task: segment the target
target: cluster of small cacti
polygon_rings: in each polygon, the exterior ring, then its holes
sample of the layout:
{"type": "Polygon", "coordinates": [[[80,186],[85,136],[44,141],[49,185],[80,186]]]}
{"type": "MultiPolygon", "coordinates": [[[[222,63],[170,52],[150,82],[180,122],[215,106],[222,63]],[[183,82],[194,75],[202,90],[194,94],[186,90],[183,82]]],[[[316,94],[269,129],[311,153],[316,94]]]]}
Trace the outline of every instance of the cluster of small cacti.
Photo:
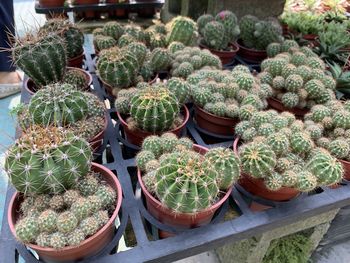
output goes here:
{"type": "Polygon", "coordinates": [[[273,88],[273,96],[280,100],[285,107],[292,108],[308,109],[317,104],[323,104],[335,98],[335,92],[336,82],[332,77],[325,74],[325,63],[314,53],[307,47],[299,47],[295,41],[291,40],[285,40],[282,44],[276,43],[270,44],[267,49],[270,56],[274,56],[263,61],[261,65],[262,72],[257,76],[262,83],[271,85],[273,88]]]}
{"type": "Polygon", "coordinates": [[[197,47],[187,47],[179,45],[177,42],[173,42],[168,48],[169,51],[172,55],[173,60],[172,61],[171,68],[170,72],[172,76],[177,77],[181,77],[186,79],[188,76],[196,71],[206,67],[214,69],[221,69],[222,65],[221,61],[217,56],[212,54],[209,50],[202,50],[197,47]]]}
{"type": "Polygon", "coordinates": [[[282,42],[284,38],[283,39],[282,33],[282,29],[278,21],[272,18],[269,18],[265,20],[260,20],[256,17],[251,15],[246,15],[241,18],[239,23],[240,33],[240,38],[245,46],[248,48],[253,48],[259,50],[265,50],[270,43],[277,42],[282,42]]]}
{"type": "Polygon", "coordinates": [[[187,78],[187,82],[192,86],[192,99],[195,104],[206,111],[219,117],[238,118],[242,120],[246,120],[256,112],[263,109],[267,106],[266,98],[271,95],[271,88],[267,85],[260,85],[259,81],[252,75],[247,67],[243,66],[236,66],[232,72],[217,70],[200,70],[194,73],[187,78]]]}
{"type": "Polygon", "coordinates": [[[148,191],[156,196],[162,204],[176,212],[181,213],[196,213],[213,205],[218,199],[220,190],[224,191],[230,188],[240,175],[240,165],[239,158],[234,154],[232,150],[223,148],[213,148],[203,155],[196,152],[193,148],[193,142],[187,138],[178,139],[173,133],[165,133],[161,136],[152,136],[148,137],[143,141],[142,150],[136,157],[136,162],[139,169],[145,173],[142,179],[148,191]]]}
{"type": "Polygon", "coordinates": [[[350,161],[350,103],[347,101],[344,103],[340,101],[334,100],[322,105],[316,105],[312,107],[310,113],[306,114],[305,119],[305,126],[314,131],[314,127],[319,127],[319,131],[315,132],[315,141],[318,146],[327,149],[335,158],[350,161]]]}
{"type": "Polygon", "coordinates": [[[215,17],[209,14],[206,14],[199,17],[197,21],[198,29],[203,38],[203,41],[205,45],[216,50],[227,50],[231,42],[235,42],[240,32],[237,16],[231,11],[225,10],[218,13],[215,17]]]}
{"type": "Polygon", "coordinates": [[[255,112],[250,119],[242,121],[236,126],[235,131],[245,142],[239,149],[239,153],[242,165],[243,172],[255,178],[262,178],[267,188],[273,191],[280,189],[282,187],[290,187],[295,188],[301,191],[310,191],[318,186],[331,185],[338,183],[342,179],[343,173],[343,169],[341,164],[326,150],[316,146],[318,138],[322,137],[322,127],[314,123],[305,124],[300,120],[296,120],[295,116],[288,112],[277,113],[273,110],[255,112]]]}
{"type": "Polygon", "coordinates": [[[122,114],[130,114],[130,118],[127,120],[129,124],[129,129],[139,129],[150,132],[160,132],[169,130],[176,127],[178,124],[184,121],[179,117],[180,107],[179,101],[174,92],[167,88],[167,86],[163,83],[157,83],[152,85],[142,82],[135,88],[131,88],[126,90],[122,90],[118,93],[118,97],[115,102],[115,106],[118,112],[122,114]]]}
{"type": "Polygon", "coordinates": [[[73,58],[83,53],[84,35],[82,31],[78,27],[71,23],[68,19],[62,18],[52,18],[47,21],[39,30],[38,34],[43,36],[55,33],[61,36],[64,40],[66,45],[67,57],[69,58],[73,58]]]}
{"type": "Polygon", "coordinates": [[[80,179],[74,189],[67,190],[60,194],[53,195],[45,194],[25,197],[20,207],[21,218],[15,225],[16,236],[21,242],[35,244],[42,247],[51,247],[57,249],[61,249],[67,246],[77,246],[87,238],[93,235],[107,223],[114,208],[117,195],[114,189],[102,182],[99,173],[89,172],[86,176],[80,179]]]}

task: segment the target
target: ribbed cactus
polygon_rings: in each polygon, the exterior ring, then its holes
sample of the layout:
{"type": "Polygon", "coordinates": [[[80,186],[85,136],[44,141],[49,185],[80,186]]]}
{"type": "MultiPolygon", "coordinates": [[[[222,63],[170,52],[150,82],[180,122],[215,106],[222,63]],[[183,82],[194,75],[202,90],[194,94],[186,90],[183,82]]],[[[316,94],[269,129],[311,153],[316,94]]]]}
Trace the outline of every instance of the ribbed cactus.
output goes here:
{"type": "Polygon", "coordinates": [[[83,93],[74,89],[70,84],[53,84],[42,89],[35,93],[29,104],[28,110],[32,119],[35,124],[48,125],[53,124],[61,126],[76,122],[81,119],[88,112],[88,106],[85,97],[83,93]]]}
{"type": "Polygon", "coordinates": [[[169,44],[175,41],[180,42],[187,46],[193,45],[197,37],[197,26],[195,22],[191,19],[187,17],[179,16],[177,16],[177,17],[173,19],[168,23],[167,28],[167,40],[168,44],[169,44]]]}
{"type": "Polygon", "coordinates": [[[86,175],[89,169],[92,155],[89,144],[84,140],[60,128],[53,127],[43,128],[35,125],[32,129],[25,134],[8,150],[5,162],[5,169],[11,182],[18,191],[24,193],[28,194],[32,193],[36,194],[45,193],[58,193],[75,186],[78,178],[86,175]]]}
{"type": "Polygon", "coordinates": [[[96,35],[98,36],[94,36],[94,40],[93,40],[95,47],[96,50],[97,48],[97,51],[102,51],[100,50],[108,49],[117,45],[117,43],[115,39],[113,37],[109,36],[101,35],[96,35]]]}
{"type": "Polygon", "coordinates": [[[266,177],[271,174],[276,164],[276,156],[274,152],[267,144],[259,143],[250,143],[245,145],[240,149],[239,153],[242,165],[243,172],[244,172],[255,178],[261,178],[266,177]]]}
{"type": "Polygon", "coordinates": [[[212,22],[207,23],[203,30],[203,39],[205,44],[210,48],[212,48],[216,50],[222,50],[226,48],[228,44],[227,42],[224,42],[225,29],[223,25],[219,22],[215,21],[210,21],[212,22]]]}
{"type": "Polygon", "coordinates": [[[131,100],[130,105],[130,114],[137,124],[140,129],[151,132],[157,132],[164,131],[170,128],[173,124],[179,112],[179,103],[175,95],[166,88],[164,87],[149,87],[139,91],[131,100]]]}
{"type": "Polygon", "coordinates": [[[238,20],[235,14],[232,12],[228,10],[223,10],[216,15],[215,20],[223,24],[225,31],[224,38],[224,42],[228,43],[236,40],[240,32],[239,26],[238,24],[238,20]]]}
{"type": "Polygon", "coordinates": [[[188,152],[182,152],[180,155],[175,153],[169,154],[165,159],[161,161],[160,166],[157,170],[155,175],[156,179],[156,194],[160,201],[175,212],[188,213],[196,213],[199,211],[210,207],[215,201],[219,191],[216,181],[217,172],[208,165],[197,159],[193,159],[193,155],[188,152]]]}
{"type": "Polygon", "coordinates": [[[124,32],[124,30],[123,28],[118,22],[114,21],[110,21],[110,22],[105,23],[103,27],[103,31],[104,35],[114,38],[116,40],[117,40],[121,37],[124,32]]]}
{"type": "Polygon", "coordinates": [[[156,48],[151,52],[150,59],[150,65],[152,70],[156,72],[159,71],[163,70],[167,70],[171,62],[171,56],[168,50],[164,48],[156,48]]]}
{"type": "Polygon", "coordinates": [[[171,78],[167,81],[166,85],[169,90],[175,94],[180,104],[185,104],[183,103],[189,102],[190,98],[191,88],[189,84],[184,80],[180,78],[174,77],[172,78],[171,78]]]}
{"type": "Polygon", "coordinates": [[[40,87],[53,83],[56,83],[62,80],[66,70],[67,58],[65,47],[65,43],[63,39],[57,35],[50,34],[40,37],[36,37],[28,35],[25,39],[21,39],[17,40],[12,50],[12,59],[15,65],[24,71],[25,74],[32,79],[34,83],[40,87]]]}
{"type": "Polygon", "coordinates": [[[277,54],[281,53],[281,44],[279,43],[270,43],[266,48],[267,55],[271,58],[276,56],[277,54]]]}
{"type": "Polygon", "coordinates": [[[64,76],[64,78],[62,82],[72,85],[74,87],[79,90],[85,90],[87,85],[87,82],[85,74],[82,71],[78,70],[68,70],[64,76]]]}
{"type": "Polygon", "coordinates": [[[125,88],[131,86],[135,79],[139,70],[139,66],[138,59],[131,51],[126,48],[121,49],[114,47],[101,53],[97,63],[97,68],[99,77],[108,84],[115,88],[125,88]]]}
{"type": "Polygon", "coordinates": [[[197,24],[199,33],[202,35],[204,34],[203,29],[204,31],[205,26],[210,22],[214,21],[216,19],[210,14],[203,14],[205,15],[201,15],[197,20],[197,24]]]}

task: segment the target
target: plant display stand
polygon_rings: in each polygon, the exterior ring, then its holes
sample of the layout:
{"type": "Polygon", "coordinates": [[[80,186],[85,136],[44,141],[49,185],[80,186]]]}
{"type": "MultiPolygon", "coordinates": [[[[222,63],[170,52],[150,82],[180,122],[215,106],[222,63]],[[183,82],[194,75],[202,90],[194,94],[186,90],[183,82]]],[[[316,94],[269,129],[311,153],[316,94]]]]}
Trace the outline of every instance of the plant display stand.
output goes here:
{"type": "MultiPolygon", "coordinates": [[[[249,262],[257,262],[261,260],[271,240],[288,234],[319,225],[314,231],[315,235],[317,230],[320,236],[327,230],[327,226],[322,224],[331,220],[337,212],[339,208],[350,205],[350,185],[343,183],[336,189],[320,188],[308,194],[303,194],[288,202],[271,202],[257,198],[246,193],[241,189],[234,187],[230,198],[215,216],[209,225],[195,229],[187,230],[166,226],[151,216],[146,209],[140,187],[137,183],[137,172],[134,156],[137,147],[127,144],[123,138],[124,134],[116,117],[115,109],[113,107],[108,110],[108,125],[105,135],[103,144],[95,160],[100,162],[115,173],[121,183],[124,195],[123,194],[122,208],[119,214],[119,223],[114,238],[111,243],[107,246],[96,256],[86,259],[85,262],[107,263],[112,262],[170,262],[227,245],[229,249],[225,248],[219,250],[227,252],[232,247],[231,243],[235,243],[239,246],[246,247],[241,241],[251,243],[254,236],[258,245],[253,250],[259,249],[259,255],[255,255],[256,261],[251,258],[249,262]],[[127,251],[119,251],[119,241],[123,235],[135,240],[127,251]],[[159,229],[176,234],[172,237],[159,240],[158,233],[159,229]],[[270,207],[259,212],[254,208],[258,204],[270,207]]],[[[11,233],[5,216],[2,222],[0,241],[1,263],[9,263],[18,262],[19,255],[24,258],[26,262],[40,262],[21,243],[17,242],[11,233]]],[[[185,134],[193,139],[195,143],[209,148],[217,146],[231,147],[234,137],[216,137],[199,129],[194,121],[189,121],[185,134]]],[[[113,99],[109,97],[103,88],[94,71],[94,62],[91,54],[85,54],[85,67],[93,76],[92,92],[96,93],[101,100],[109,100],[113,106],[113,99]]],[[[4,215],[6,215],[9,201],[14,192],[13,188],[9,187],[6,196],[6,201],[4,215]]],[[[23,88],[22,93],[22,102],[28,102],[29,95],[23,88]]],[[[319,237],[314,236],[314,246],[318,244],[319,237]]],[[[235,254],[231,254],[230,258],[238,258],[235,254]]],[[[223,252],[222,259],[226,258],[223,252]]]]}

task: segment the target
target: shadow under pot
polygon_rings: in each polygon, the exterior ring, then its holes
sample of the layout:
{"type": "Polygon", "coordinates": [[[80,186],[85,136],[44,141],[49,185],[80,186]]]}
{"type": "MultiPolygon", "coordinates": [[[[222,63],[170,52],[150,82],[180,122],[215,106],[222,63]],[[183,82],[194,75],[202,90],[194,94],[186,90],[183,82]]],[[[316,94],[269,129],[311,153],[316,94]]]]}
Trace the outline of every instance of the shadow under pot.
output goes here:
{"type": "MultiPolygon", "coordinates": [[[[115,205],[115,209],[109,220],[99,231],[82,242],[77,246],[67,246],[58,250],[53,248],[43,247],[33,244],[24,244],[36,252],[41,260],[48,262],[68,262],[76,261],[87,258],[98,253],[100,251],[113,239],[115,231],[115,221],[121,207],[122,199],[122,188],[117,178],[113,172],[101,165],[92,162],[91,170],[97,173],[101,174],[103,180],[117,192],[117,199],[115,205]]],[[[15,231],[15,225],[19,218],[20,206],[23,200],[23,194],[16,192],[10,200],[8,212],[8,221],[10,229],[13,235],[16,236],[15,231]]]]}
{"type": "MultiPolygon", "coordinates": [[[[90,86],[92,83],[92,77],[90,73],[82,69],[74,67],[67,67],[67,71],[79,71],[83,73],[85,78],[85,85],[82,91],[86,91],[90,90],[90,86]]],[[[41,87],[39,87],[34,83],[32,79],[28,78],[27,78],[24,83],[24,88],[31,96],[35,94],[41,87]]]]}
{"type": "MultiPolygon", "coordinates": [[[[162,223],[174,227],[178,227],[188,229],[194,228],[206,225],[210,223],[215,213],[224,203],[229,197],[232,191],[232,187],[230,188],[220,196],[220,199],[210,207],[197,213],[186,213],[176,212],[167,207],[160,202],[154,195],[149,192],[143,182],[142,177],[142,173],[138,168],[138,180],[145,198],[146,202],[147,210],[153,217],[162,223]]],[[[193,149],[197,152],[204,155],[208,150],[208,149],[199,145],[194,145],[193,149]]],[[[161,230],[159,230],[159,234],[160,238],[165,238],[170,236],[174,236],[174,234],[161,230]]]]}
{"type": "Polygon", "coordinates": [[[233,136],[235,132],[235,126],[239,121],[238,117],[234,119],[225,117],[220,117],[212,114],[208,112],[196,105],[194,105],[195,113],[194,118],[198,126],[204,130],[205,130],[211,133],[220,135],[233,136]]]}
{"type": "MultiPolygon", "coordinates": [[[[269,190],[265,185],[264,179],[254,178],[249,175],[242,172],[241,176],[237,183],[248,192],[254,195],[268,200],[275,201],[288,201],[296,197],[300,194],[300,191],[294,188],[287,187],[283,187],[278,190],[274,191],[269,190]]],[[[238,150],[239,138],[236,138],[233,145],[234,152],[238,155],[238,150]]]]}
{"type": "Polygon", "coordinates": [[[125,135],[127,141],[132,144],[137,146],[141,146],[144,139],[149,136],[154,135],[161,135],[162,133],[169,132],[173,133],[178,137],[180,137],[189,119],[189,112],[188,108],[184,105],[181,109],[180,113],[183,117],[183,121],[180,125],[173,129],[168,131],[158,132],[160,133],[154,133],[143,131],[139,129],[131,130],[126,120],[126,116],[122,116],[118,111],[117,114],[118,118],[123,128],[125,135]]]}

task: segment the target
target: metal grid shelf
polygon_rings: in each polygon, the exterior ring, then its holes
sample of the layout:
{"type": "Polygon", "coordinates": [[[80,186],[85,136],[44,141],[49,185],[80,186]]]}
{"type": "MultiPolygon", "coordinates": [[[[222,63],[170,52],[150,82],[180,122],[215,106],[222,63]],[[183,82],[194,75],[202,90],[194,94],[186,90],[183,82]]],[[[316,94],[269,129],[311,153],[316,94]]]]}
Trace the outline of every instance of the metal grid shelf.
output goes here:
{"type": "MultiPolygon", "coordinates": [[[[139,262],[170,262],[216,248],[231,242],[236,242],[297,221],[303,220],[330,210],[350,205],[350,186],[345,183],[336,189],[323,188],[310,194],[302,195],[288,202],[269,202],[250,195],[238,186],[234,188],[229,199],[217,214],[209,225],[189,230],[177,229],[164,225],[151,216],[145,209],[141,191],[137,182],[135,162],[133,155],[137,149],[135,146],[129,145],[123,140],[123,133],[118,122],[115,118],[115,109],[108,109],[109,122],[105,136],[102,152],[106,158],[105,166],[115,172],[122,186],[124,192],[122,207],[119,215],[120,225],[113,240],[99,255],[85,260],[84,262],[109,263],[116,262],[132,263],[139,262]],[[128,250],[116,253],[109,253],[115,251],[121,235],[126,233],[127,222],[131,223],[131,228],[136,240],[136,245],[128,250]],[[163,239],[157,239],[157,229],[161,229],[178,234],[176,236],[163,239]],[[254,201],[272,207],[263,211],[253,211],[250,207],[254,201]],[[224,220],[223,217],[228,208],[233,209],[240,215],[234,219],[224,220]]],[[[16,241],[10,231],[5,216],[2,226],[0,240],[1,263],[11,263],[16,262],[19,254],[28,262],[39,262],[24,246],[16,241]]],[[[206,134],[196,126],[195,122],[191,119],[187,126],[186,134],[193,139],[196,143],[206,147],[221,146],[232,146],[232,141],[222,137],[220,143],[210,144],[209,140],[213,138],[213,134],[206,134]]],[[[110,99],[100,83],[96,75],[93,72],[93,91],[102,99],[110,99]]],[[[85,68],[92,72],[94,64],[91,55],[86,55],[85,68]]],[[[8,187],[4,216],[6,215],[9,201],[14,191],[13,187],[8,187]]],[[[27,93],[22,89],[22,101],[27,102],[29,98],[27,93]]]]}

